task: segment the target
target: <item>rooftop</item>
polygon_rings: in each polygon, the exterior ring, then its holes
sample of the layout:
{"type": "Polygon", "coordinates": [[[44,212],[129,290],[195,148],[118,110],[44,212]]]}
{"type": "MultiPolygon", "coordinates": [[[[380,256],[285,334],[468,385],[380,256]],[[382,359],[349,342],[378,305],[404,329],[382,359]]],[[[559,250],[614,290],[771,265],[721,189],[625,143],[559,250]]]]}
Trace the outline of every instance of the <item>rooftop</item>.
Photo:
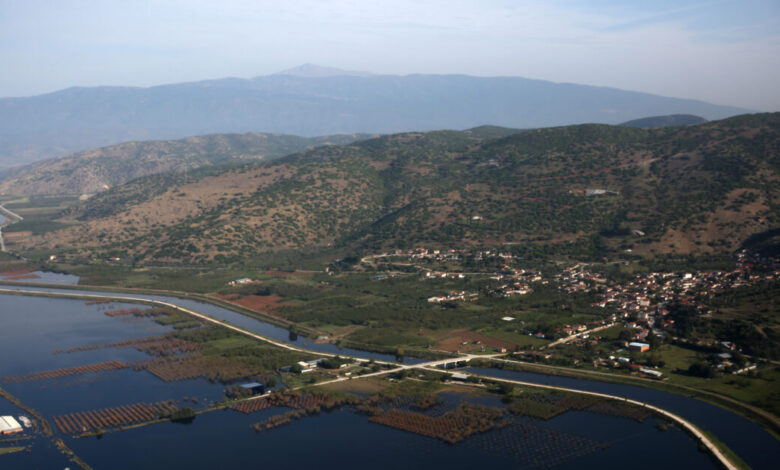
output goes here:
{"type": "Polygon", "coordinates": [[[16,420],[16,419],[11,416],[0,416],[0,435],[5,433],[21,431],[21,426],[16,420]]]}

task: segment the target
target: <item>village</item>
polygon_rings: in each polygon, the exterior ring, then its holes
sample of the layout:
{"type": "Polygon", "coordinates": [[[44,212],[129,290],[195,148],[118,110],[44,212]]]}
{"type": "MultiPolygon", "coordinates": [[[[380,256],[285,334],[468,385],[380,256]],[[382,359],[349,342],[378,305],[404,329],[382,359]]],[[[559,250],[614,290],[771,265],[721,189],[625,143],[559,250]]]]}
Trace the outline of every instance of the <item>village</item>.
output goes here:
{"type": "MultiPolygon", "coordinates": [[[[677,330],[672,309],[682,306],[694,312],[695,316],[705,318],[713,313],[709,301],[717,294],[762,282],[776,281],[780,272],[777,259],[759,257],[746,251],[735,254],[735,268],[728,270],[677,272],[638,272],[631,276],[611,276],[602,265],[576,263],[545,271],[519,266],[522,261],[511,254],[497,249],[463,250],[418,248],[367,256],[361,262],[393,259],[395,264],[408,263],[409,271],[403,272],[374,270],[369,281],[379,282],[399,276],[411,277],[418,276],[419,282],[448,281],[448,289],[423,298],[430,304],[455,307],[460,303],[476,303],[487,305],[517,296],[527,296],[540,289],[548,293],[557,291],[561,303],[560,308],[566,308],[567,300],[575,297],[588,299],[589,305],[581,306],[581,322],[562,322],[541,328],[533,322],[524,321],[522,308],[513,313],[512,309],[500,317],[515,333],[527,335],[544,343],[511,351],[520,357],[536,361],[562,360],[560,356],[568,356],[568,365],[588,362],[597,368],[626,369],[641,375],[662,380],[655,351],[660,344],[673,344],[713,351],[708,360],[716,372],[745,373],[757,368],[755,362],[747,360],[741,345],[733,342],[687,338],[677,330]],[[488,261],[468,273],[466,261],[479,262],[488,261]],[[464,281],[463,288],[457,287],[457,281],[464,281]],[[581,353],[571,352],[572,348],[578,348],[581,353]]],[[[249,277],[231,281],[233,287],[255,282],[249,277]]],[[[302,373],[312,368],[302,367],[302,373]]]]}
{"type": "MultiPolygon", "coordinates": [[[[581,347],[592,347],[611,340],[593,333],[616,325],[631,334],[621,336],[621,343],[627,352],[643,353],[664,342],[694,346],[702,350],[712,350],[708,359],[715,371],[742,374],[756,369],[756,364],[745,359],[740,345],[733,342],[712,340],[707,342],[679,337],[674,319],[670,318],[670,307],[674,305],[687,307],[695,310],[697,316],[707,316],[713,313],[708,303],[716,294],[761,282],[776,281],[780,272],[777,258],[764,258],[742,251],[736,255],[736,267],[730,271],[707,271],[680,273],[652,272],[637,275],[631,280],[624,282],[611,281],[601,272],[591,271],[587,264],[575,264],[564,269],[554,278],[561,291],[569,294],[590,293],[597,297],[590,306],[611,311],[602,320],[576,325],[563,325],[556,329],[552,339],[556,339],[547,348],[564,342],[581,347]]],[[[593,367],[625,368],[660,380],[664,376],[647,363],[645,356],[633,354],[634,359],[611,354],[606,357],[593,357],[593,367]]]]}
{"type": "MultiPolygon", "coordinates": [[[[475,262],[490,257],[497,257],[508,263],[502,265],[499,273],[490,274],[491,287],[480,290],[491,296],[508,297],[533,293],[535,285],[546,285],[552,282],[563,294],[587,294],[596,297],[590,307],[605,309],[608,313],[602,318],[579,324],[563,324],[550,331],[528,332],[535,337],[552,341],[539,349],[549,349],[559,344],[568,344],[584,348],[611,341],[595,333],[608,328],[615,327],[630,331],[630,336],[624,334],[621,343],[626,352],[645,353],[661,342],[687,343],[692,341],[679,336],[670,313],[670,305],[683,305],[694,309],[699,317],[713,314],[708,302],[714,295],[744,286],[777,280],[780,273],[777,259],[760,257],[744,250],[735,255],[736,267],[729,271],[718,270],[677,273],[669,272],[651,272],[638,274],[628,281],[611,280],[603,271],[592,270],[590,264],[580,263],[567,266],[554,276],[545,279],[541,271],[524,269],[510,266],[513,255],[495,250],[482,250],[472,254],[461,250],[433,250],[417,248],[409,251],[396,250],[391,256],[404,257],[410,260],[453,261],[472,255],[475,262]]],[[[736,361],[735,356],[742,352],[741,345],[727,341],[712,341],[704,344],[701,340],[694,340],[692,345],[719,350],[708,357],[716,371],[740,374],[756,369],[756,363],[744,360],[736,361]]],[[[593,358],[593,367],[622,368],[653,378],[662,379],[664,375],[650,366],[616,353],[593,358]]],[[[428,303],[477,301],[480,293],[461,290],[454,290],[427,298],[428,303]]],[[[471,273],[431,270],[423,268],[422,280],[437,279],[463,279],[471,273]]],[[[532,350],[515,352],[527,359],[550,359],[550,353],[532,350]]],[[[516,321],[513,316],[504,316],[503,320],[509,322],[516,321]]]]}

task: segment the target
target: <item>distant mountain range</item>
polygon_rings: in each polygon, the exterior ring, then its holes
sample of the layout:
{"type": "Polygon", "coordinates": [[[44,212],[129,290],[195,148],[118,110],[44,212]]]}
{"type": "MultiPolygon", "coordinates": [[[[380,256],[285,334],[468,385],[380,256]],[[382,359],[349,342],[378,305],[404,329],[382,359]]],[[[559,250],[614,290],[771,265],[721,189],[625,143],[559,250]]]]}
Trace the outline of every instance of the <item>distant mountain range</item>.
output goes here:
{"type": "Polygon", "coordinates": [[[40,96],[0,99],[0,168],[20,165],[77,151],[134,140],[173,139],[202,134],[259,132],[293,134],[304,136],[363,133],[389,133],[438,129],[465,129],[487,124],[519,128],[533,128],[590,122],[614,124],[646,116],[687,113],[715,120],[749,111],[744,109],[615,89],[510,77],[489,78],[460,75],[375,75],[307,65],[276,74],[248,79],[231,78],[142,88],[120,87],[72,88],[40,96]]]}
{"type": "Polygon", "coordinates": [[[730,253],[749,240],[770,240],[778,231],[777,197],[780,138],[780,113],[741,116],[697,125],[646,129],[592,124],[521,131],[486,126],[465,131],[416,132],[382,136],[342,146],[321,146],[272,161],[248,162],[241,166],[213,166],[188,173],[153,174],[109,189],[73,207],[60,221],[68,226],[55,232],[15,223],[6,228],[8,246],[29,256],[63,255],[63,259],[86,261],[109,256],[145,263],[209,263],[248,262],[266,256],[285,256],[322,250],[338,250],[349,255],[412,247],[502,246],[525,258],[573,256],[578,259],[644,255],[730,253]]]}

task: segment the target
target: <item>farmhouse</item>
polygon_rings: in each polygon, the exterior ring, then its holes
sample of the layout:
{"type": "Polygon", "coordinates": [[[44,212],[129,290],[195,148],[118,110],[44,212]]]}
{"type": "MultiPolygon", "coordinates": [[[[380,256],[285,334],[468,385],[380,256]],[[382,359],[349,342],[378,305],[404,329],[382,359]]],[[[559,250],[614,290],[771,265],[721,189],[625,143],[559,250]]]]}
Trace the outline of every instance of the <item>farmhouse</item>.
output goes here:
{"type": "Polygon", "coordinates": [[[23,430],[20,424],[11,416],[0,416],[0,435],[6,435],[10,434],[21,433],[23,430]]]}
{"type": "Polygon", "coordinates": [[[235,280],[231,281],[227,284],[234,286],[245,285],[253,282],[253,280],[249,278],[242,278],[235,280]]]}
{"type": "Polygon", "coordinates": [[[630,344],[629,342],[629,350],[642,352],[649,351],[650,347],[650,345],[646,343],[635,342],[631,342],[630,344]]]}

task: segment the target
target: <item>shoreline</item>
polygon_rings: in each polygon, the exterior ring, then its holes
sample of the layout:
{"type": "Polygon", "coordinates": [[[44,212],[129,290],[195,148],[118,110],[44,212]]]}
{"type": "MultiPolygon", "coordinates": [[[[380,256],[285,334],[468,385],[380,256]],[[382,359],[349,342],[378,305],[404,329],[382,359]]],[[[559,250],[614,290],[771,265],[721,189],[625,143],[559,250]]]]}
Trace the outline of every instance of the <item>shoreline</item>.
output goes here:
{"type": "MultiPolygon", "coordinates": [[[[323,356],[335,356],[332,354],[322,353],[292,346],[286,343],[273,340],[198,312],[166,302],[140,299],[128,297],[104,296],[87,294],[42,292],[32,291],[15,290],[0,288],[0,293],[5,294],[50,297],[56,298],[95,299],[117,300],[126,302],[165,306],[208,322],[216,324],[253,338],[285,349],[323,356]]],[[[647,408],[656,411],[680,424],[694,435],[725,468],[732,469],[740,468],[731,462],[714,442],[709,439],[697,426],[681,417],[662,408],[642,402],[607,394],[513,380],[474,374],[466,374],[493,381],[512,383],[525,386],[556,390],[595,396],[622,401],[647,408]]],[[[411,365],[401,365],[394,363],[385,362],[386,364],[399,366],[396,368],[349,378],[342,378],[320,382],[317,386],[348,380],[353,380],[412,369],[429,369],[452,360],[452,359],[433,361],[411,365]]],[[[359,362],[368,362],[367,358],[349,357],[359,362]]],[[[454,372],[438,369],[432,369],[437,371],[451,374],[454,372]]],[[[485,356],[469,356],[467,360],[479,358],[485,356]]],[[[729,453],[737,454],[727,448],[729,453]]]]}

